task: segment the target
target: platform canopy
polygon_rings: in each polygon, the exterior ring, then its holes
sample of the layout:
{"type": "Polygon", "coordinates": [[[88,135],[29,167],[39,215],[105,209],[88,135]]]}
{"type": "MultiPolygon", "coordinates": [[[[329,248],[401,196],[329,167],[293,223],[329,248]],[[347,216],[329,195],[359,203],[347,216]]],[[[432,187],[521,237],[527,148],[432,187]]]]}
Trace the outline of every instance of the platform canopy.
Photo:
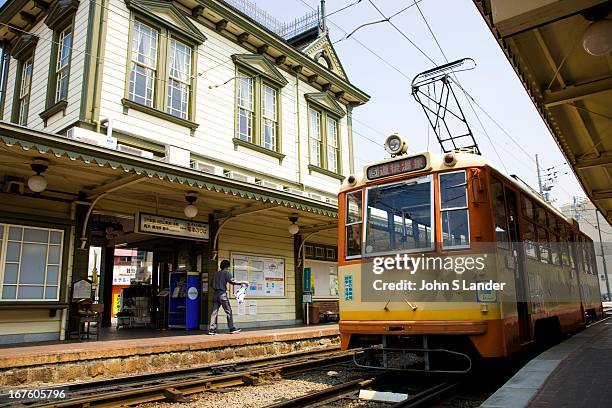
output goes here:
{"type": "Polygon", "coordinates": [[[609,26],[602,25],[601,21],[612,17],[612,2],[603,0],[473,0],[517,73],[530,96],[589,198],[612,225],[612,54],[608,51],[599,56],[587,52],[588,47],[597,54],[601,48],[605,50],[606,34],[608,43],[612,40],[609,26]]]}
{"type": "MultiPolygon", "coordinates": [[[[188,204],[185,197],[190,193],[196,193],[198,213],[193,221],[207,222],[211,216],[220,222],[226,219],[239,216],[246,222],[264,227],[290,225],[289,216],[298,215],[299,233],[303,235],[316,231],[320,237],[336,238],[337,209],[335,205],[254,184],[226,178],[167,163],[162,159],[151,159],[134,156],[110,149],[79,142],[58,135],[37,131],[0,121],[0,175],[7,180],[26,180],[34,174],[30,164],[42,158],[48,166],[44,174],[48,184],[42,195],[48,199],[96,206],[93,212],[130,216],[140,211],[180,218],[185,218],[184,209],[188,204]]],[[[39,195],[26,189],[21,193],[35,197],[39,195]]],[[[122,241],[129,240],[129,236],[123,236],[122,241]]]]}

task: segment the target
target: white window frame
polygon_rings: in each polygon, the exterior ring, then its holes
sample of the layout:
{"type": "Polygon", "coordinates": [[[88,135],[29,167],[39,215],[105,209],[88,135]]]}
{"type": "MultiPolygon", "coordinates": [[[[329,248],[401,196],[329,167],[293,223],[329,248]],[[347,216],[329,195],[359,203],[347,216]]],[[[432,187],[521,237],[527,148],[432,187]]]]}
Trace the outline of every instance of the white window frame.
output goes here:
{"type": "Polygon", "coordinates": [[[33,57],[31,56],[24,61],[22,65],[21,80],[19,92],[19,106],[18,123],[23,126],[27,125],[28,114],[29,108],[31,89],[31,85],[33,72],[33,57]],[[28,66],[30,67],[30,73],[29,78],[26,74],[28,66]],[[28,81],[26,84],[26,79],[28,81]]]}
{"type": "Polygon", "coordinates": [[[68,94],[68,89],[66,86],[66,94],[62,96],[61,94],[62,90],[61,84],[64,80],[69,81],[70,60],[71,58],[70,54],[74,41],[74,34],[72,25],[65,28],[59,33],[57,45],[57,55],[55,77],[55,82],[56,86],[55,91],[55,103],[59,102],[63,100],[67,100],[68,94]],[[63,55],[64,49],[64,40],[69,33],[70,37],[70,44],[67,50],[67,55],[63,55]]]}
{"type": "Polygon", "coordinates": [[[278,123],[278,90],[275,88],[265,83],[262,83],[261,88],[261,143],[262,147],[273,151],[277,151],[278,123]],[[270,91],[272,97],[273,105],[271,109],[267,109],[266,100],[266,95],[267,91],[270,91]],[[266,142],[265,132],[267,127],[271,128],[272,137],[270,143],[266,142]],[[267,111],[271,111],[271,115],[267,115],[267,111]]]}
{"type": "Polygon", "coordinates": [[[339,172],[339,151],[340,147],[338,141],[339,143],[339,121],[336,119],[327,115],[326,120],[326,139],[327,147],[326,145],[327,163],[327,170],[337,173],[339,172]],[[333,139],[334,143],[330,143],[331,138],[330,137],[330,122],[333,123],[333,139]],[[333,157],[333,168],[331,165],[331,160],[329,159],[333,157]]]}
{"type": "MultiPolygon", "coordinates": [[[[55,302],[59,301],[62,282],[63,250],[64,250],[64,230],[51,228],[46,228],[15,224],[0,223],[3,227],[3,232],[0,236],[0,304],[3,302],[30,302],[34,301],[41,302],[55,302]],[[61,233],[59,244],[53,244],[48,240],[46,245],[47,249],[43,284],[21,284],[19,281],[21,270],[21,261],[23,254],[23,243],[31,243],[28,241],[24,241],[25,232],[23,231],[20,241],[10,240],[12,242],[19,242],[21,246],[18,266],[17,279],[15,285],[7,284],[7,286],[16,286],[16,293],[14,299],[3,299],[2,295],[4,287],[4,282],[7,250],[9,241],[9,230],[12,226],[24,230],[27,229],[47,231],[49,235],[53,232],[61,233]],[[29,286],[42,287],[42,298],[19,299],[19,287],[25,287],[29,286]],[[47,284],[47,278],[49,266],[58,266],[57,284],[47,284]],[[49,264],[49,246],[59,246],[59,263],[49,264]],[[46,289],[52,287],[57,287],[55,299],[46,299],[45,296],[46,289]]],[[[37,242],[31,242],[35,244],[43,245],[43,243],[37,242]]]]}
{"type": "Polygon", "coordinates": [[[241,140],[253,143],[254,139],[255,103],[255,78],[241,72],[238,72],[236,80],[237,81],[236,96],[237,118],[236,137],[241,140]],[[241,133],[240,126],[240,120],[241,116],[246,118],[247,122],[247,134],[241,133]],[[249,97],[247,98],[243,97],[241,91],[241,84],[243,84],[248,81],[247,88],[249,92],[249,97]]]}
{"type": "MultiPolygon", "coordinates": [[[[132,24],[132,42],[130,45],[130,64],[129,85],[128,96],[130,100],[139,103],[134,99],[136,97],[145,101],[144,105],[150,107],[155,107],[156,87],[156,81],[158,69],[159,45],[160,31],[154,27],[135,19],[132,24]],[[134,44],[139,44],[138,35],[144,35],[137,26],[142,26],[148,28],[151,32],[155,33],[155,45],[152,65],[148,65],[134,58],[134,53],[139,54],[138,49],[134,50],[134,44]],[[136,75],[142,75],[135,71],[136,66],[143,68],[145,71],[147,79],[147,84],[145,90],[145,95],[140,95],[135,93],[136,75]],[[149,100],[146,94],[148,89],[151,89],[151,96],[149,100]],[[134,74],[134,80],[132,80],[132,74],[134,74]],[[152,74],[150,77],[148,73],[152,74]]],[[[145,58],[151,58],[147,54],[145,58]]]]}
{"type": "Polygon", "coordinates": [[[310,162],[312,164],[319,167],[322,167],[322,147],[323,139],[321,122],[322,118],[322,112],[310,106],[308,111],[309,125],[309,140],[310,162]],[[313,119],[313,113],[315,113],[316,120],[313,119]],[[313,157],[313,153],[316,151],[316,156],[317,157],[313,157]],[[312,148],[316,145],[316,150],[312,148]]]}
{"type": "MultiPolygon", "coordinates": [[[[174,38],[170,38],[169,41],[168,65],[167,106],[167,113],[180,118],[185,119],[189,119],[189,113],[191,93],[191,84],[193,51],[192,47],[185,43],[174,38]],[[172,74],[172,65],[171,61],[174,56],[173,48],[178,44],[188,50],[187,59],[187,69],[185,73],[187,78],[182,78],[172,74]],[[182,87],[186,90],[181,94],[182,106],[184,104],[185,109],[176,109],[171,106],[171,102],[174,92],[182,92],[177,89],[182,87]]],[[[178,52],[182,54],[179,50],[178,52]]]]}
{"type": "Polygon", "coordinates": [[[457,170],[459,171],[444,172],[438,174],[438,185],[440,200],[440,214],[441,228],[440,232],[441,244],[442,249],[454,250],[457,249],[466,249],[471,247],[471,239],[470,235],[471,231],[470,226],[469,201],[469,196],[467,186],[467,172],[464,170],[457,170]],[[442,218],[443,212],[449,212],[455,210],[466,210],[467,216],[467,231],[468,235],[467,237],[468,245],[444,245],[444,227],[442,224],[442,218]],[[460,207],[442,208],[442,185],[441,178],[447,175],[456,174],[458,173],[463,173],[465,181],[465,197],[466,199],[465,206],[460,207]]]}
{"type": "Polygon", "coordinates": [[[364,197],[365,195],[362,189],[351,191],[346,192],[345,197],[345,213],[344,220],[345,224],[344,233],[344,257],[346,260],[353,259],[357,259],[362,257],[363,249],[363,245],[365,240],[364,229],[364,215],[365,217],[364,197]],[[362,248],[360,254],[354,255],[347,255],[347,249],[348,235],[349,227],[359,224],[361,225],[361,235],[360,239],[362,248]],[[351,222],[347,222],[350,211],[349,210],[349,195],[355,195],[360,193],[361,197],[361,210],[359,213],[359,220],[351,222]]]}

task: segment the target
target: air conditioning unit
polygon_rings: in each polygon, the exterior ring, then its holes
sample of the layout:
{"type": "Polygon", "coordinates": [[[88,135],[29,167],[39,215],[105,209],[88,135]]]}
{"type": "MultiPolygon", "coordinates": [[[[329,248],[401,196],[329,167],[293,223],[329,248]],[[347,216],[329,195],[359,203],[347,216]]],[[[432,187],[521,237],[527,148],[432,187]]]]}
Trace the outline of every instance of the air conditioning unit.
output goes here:
{"type": "Polygon", "coordinates": [[[255,183],[255,178],[241,173],[229,170],[224,170],[223,175],[228,178],[238,181],[249,183],[255,183]]]}
{"type": "Polygon", "coordinates": [[[190,167],[195,170],[198,171],[206,173],[215,175],[219,175],[220,173],[219,168],[213,165],[201,162],[202,161],[192,160],[190,163],[190,167]]]}
{"type": "Polygon", "coordinates": [[[282,188],[282,186],[276,183],[264,180],[256,180],[255,183],[256,184],[263,187],[276,190],[281,190],[282,188]]]}
{"type": "Polygon", "coordinates": [[[151,159],[155,158],[153,152],[147,151],[129,146],[121,144],[118,144],[116,150],[125,153],[145,158],[151,159]]]}
{"type": "Polygon", "coordinates": [[[320,195],[312,193],[308,193],[308,197],[314,200],[321,201],[323,201],[323,197],[320,195]]]}
{"type": "Polygon", "coordinates": [[[308,197],[308,193],[304,192],[306,191],[298,190],[293,188],[287,187],[284,186],[283,189],[286,192],[291,194],[298,195],[304,197],[308,197]]]}
{"type": "Polygon", "coordinates": [[[107,148],[115,150],[117,147],[117,138],[78,127],[74,127],[67,130],[65,137],[71,140],[107,148]]]}
{"type": "Polygon", "coordinates": [[[336,205],[336,206],[338,205],[338,201],[337,199],[333,199],[333,198],[326,197],[325,200],[325,202],[329,204],[336,205]]]}

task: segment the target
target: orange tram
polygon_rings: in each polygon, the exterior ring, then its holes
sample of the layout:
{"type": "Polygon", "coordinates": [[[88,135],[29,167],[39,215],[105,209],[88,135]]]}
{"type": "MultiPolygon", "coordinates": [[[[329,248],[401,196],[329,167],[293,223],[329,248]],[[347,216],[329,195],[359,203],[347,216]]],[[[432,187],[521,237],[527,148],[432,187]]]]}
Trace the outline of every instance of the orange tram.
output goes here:
{"type": "MultiPolygon", "coordinates": [[[[474,357],[490,358],[507,357],[540,341],[549,343],[569,332],[581,329],[590,321],[603,317],[593,243],[580,229],[577,221],[567,218],[525,184],[500,172],[482,156],[465,152],[404,154],[405,144],[391,136],[385,143],[387,152],[398,151],[391,158],[366,166],[363,175],[347,177],[339,194],[339,236],[340,332],[342,349],[369,346],[370,350],[382,351],[383,357],[364,365],[379,368],[401,368],[407,351],[415,351],[424,361],[420,369],[435,371],[428,361],[443,352],[445,361],[459,355],[467,358],[469,368],[474,357]],[[470,299],[418,298],[410,292],[374,298],[370,297],[371,265],[375,257],[392,257],[405,253],[412,257],[463,257],[483,252],[482,245],[493,247],[487,266],[498,282],[505,281],[507,286],[503,293],[483,290],[470,299]]],[[[429,273],[426,268],[415,275],[404,273],[403,277],[426,279],[429,273]]]]}

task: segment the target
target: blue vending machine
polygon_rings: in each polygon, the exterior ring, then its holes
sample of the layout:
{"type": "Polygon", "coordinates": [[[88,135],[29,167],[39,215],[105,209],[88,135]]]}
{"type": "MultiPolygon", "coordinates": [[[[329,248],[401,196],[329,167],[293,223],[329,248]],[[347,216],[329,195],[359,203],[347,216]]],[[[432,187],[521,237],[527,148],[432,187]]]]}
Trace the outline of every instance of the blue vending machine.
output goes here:
{"type": "Polygon", "coordinates": [[[168,328],[199,329],[199,305],[200,301],[199,282],[199,272],[194,272],[178,271],[176,272],[171,272],[169,278],[170,278],[169,287],[170,291],[168,313],[168,328]]]}

